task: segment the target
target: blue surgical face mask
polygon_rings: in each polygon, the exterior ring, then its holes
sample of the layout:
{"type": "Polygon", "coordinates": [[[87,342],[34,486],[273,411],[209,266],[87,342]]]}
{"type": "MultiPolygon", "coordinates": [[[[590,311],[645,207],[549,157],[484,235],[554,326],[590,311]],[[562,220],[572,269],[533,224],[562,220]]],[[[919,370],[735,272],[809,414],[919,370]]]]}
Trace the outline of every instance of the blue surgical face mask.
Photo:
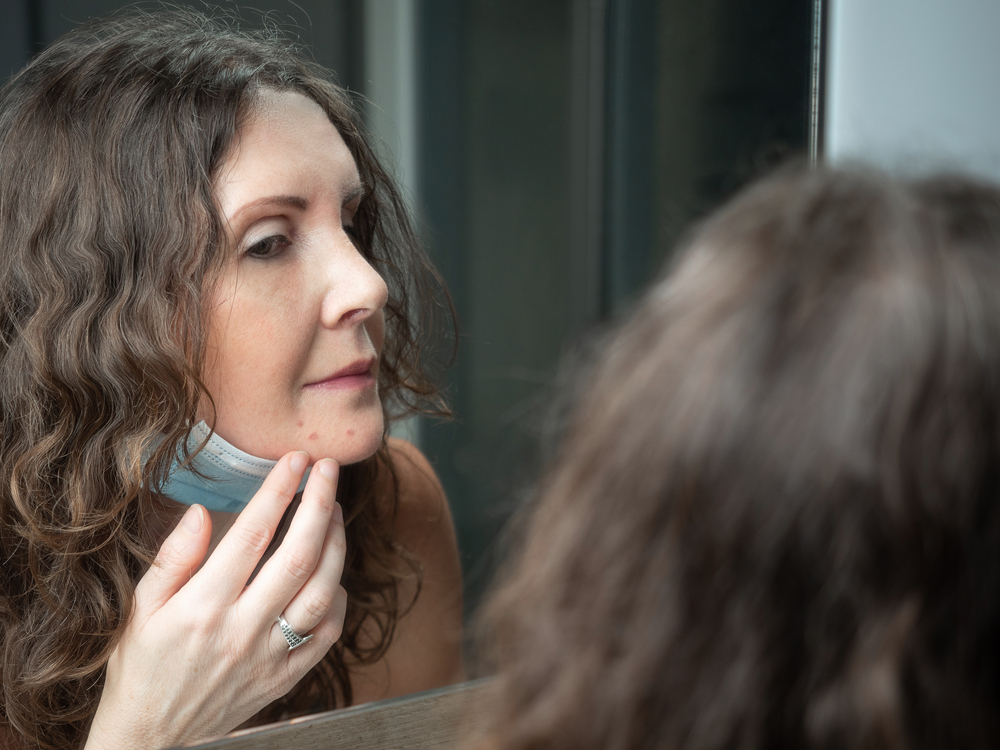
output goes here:
{"type": "MultiPolygon", "coordinates": [[[[261,487],[265,479],[277,462],[248,454],[231,445],[214,432],[205,446],[186,467],[181,467],[179,460],[175,458],[169,476],[162,489],[164,495],[184,505],[202,504],[207,510],[237,513],[243,509],[261,487]],[[192,471],[191,464],[195,467],[202,476],[192,471]]],[[[193,452],[211,432],[203,420],[191,429],[187,442],[188,450],[193,452]]],[[[303,489],[309,474],[307,470],[299,486],[299,492],[303,489]]]]}

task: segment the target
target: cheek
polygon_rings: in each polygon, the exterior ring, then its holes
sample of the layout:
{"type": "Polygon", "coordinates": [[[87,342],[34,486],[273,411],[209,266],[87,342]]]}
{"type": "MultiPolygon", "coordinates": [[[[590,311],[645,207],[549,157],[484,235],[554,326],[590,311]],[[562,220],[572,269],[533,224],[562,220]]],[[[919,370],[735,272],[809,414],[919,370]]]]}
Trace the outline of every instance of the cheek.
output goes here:
{"type": "Polygon", "coordinates": [[[259,398],[265,395],[259,392],[265,384],[282,382],[289,375],[284,371],[295,365],[296,353],[289,350],[290,337],[282,334],[288,327],[274,311],[284,309],[282,305],[269,304],[246,293],[248,289],[242,289],[240,294],[232,294],[218,301],[210,310],[207,316],[208,335],[203,379],[208,390],[217,401],[239,400],[241,396],[259,398]]]}

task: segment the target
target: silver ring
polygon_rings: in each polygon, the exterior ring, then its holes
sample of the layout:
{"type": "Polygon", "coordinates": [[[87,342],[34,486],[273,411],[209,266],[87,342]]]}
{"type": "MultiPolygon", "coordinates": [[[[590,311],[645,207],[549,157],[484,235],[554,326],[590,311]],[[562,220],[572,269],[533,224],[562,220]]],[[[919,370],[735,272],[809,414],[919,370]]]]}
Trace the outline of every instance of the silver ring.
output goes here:
{"type": "Polygon", "coordinates": [[[293,650],[303,645],[314,637],[311,633],[304,637],[300,636],[288,623],[282,615],[279,615],[276,620],[282,633],[289,645],[289,651],[293,650]]]}

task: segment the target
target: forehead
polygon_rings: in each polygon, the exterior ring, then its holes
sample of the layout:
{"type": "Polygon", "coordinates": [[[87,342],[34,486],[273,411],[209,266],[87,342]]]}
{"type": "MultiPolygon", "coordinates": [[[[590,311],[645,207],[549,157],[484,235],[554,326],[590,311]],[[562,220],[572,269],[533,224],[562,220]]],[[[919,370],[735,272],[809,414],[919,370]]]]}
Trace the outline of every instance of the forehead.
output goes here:
{"type": "Polygon", "coordinates": [[[238,133],[232,149],[220,168],[216,182],[216,194],[223,214],[231,217],[243,205],[266,193],[298,195],[309,200],[332,192],[339,193],[353,190],[361,183],[354,159],[340,134],[317,103],[298,92],[265,90],[260,93],[249,117],[238,133]]]}

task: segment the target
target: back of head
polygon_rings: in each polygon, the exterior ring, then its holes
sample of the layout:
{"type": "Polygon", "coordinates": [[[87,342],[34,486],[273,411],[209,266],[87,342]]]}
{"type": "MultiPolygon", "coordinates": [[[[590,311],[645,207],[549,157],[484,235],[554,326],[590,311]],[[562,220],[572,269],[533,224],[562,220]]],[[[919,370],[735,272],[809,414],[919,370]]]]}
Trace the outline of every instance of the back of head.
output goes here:
{"type": "Polygon", "coordinates": [[[994,746],[1000,733],[1000,190],[953,176],[901,184],[873,172],[785,172],[751,188],[700,228],[668,277],[651,290],[610,343],[589,382],[531,516],[520,555],[487,608],[486,632],[503,677],[495,743],[503,748],[910,748],[994,746]]]}

